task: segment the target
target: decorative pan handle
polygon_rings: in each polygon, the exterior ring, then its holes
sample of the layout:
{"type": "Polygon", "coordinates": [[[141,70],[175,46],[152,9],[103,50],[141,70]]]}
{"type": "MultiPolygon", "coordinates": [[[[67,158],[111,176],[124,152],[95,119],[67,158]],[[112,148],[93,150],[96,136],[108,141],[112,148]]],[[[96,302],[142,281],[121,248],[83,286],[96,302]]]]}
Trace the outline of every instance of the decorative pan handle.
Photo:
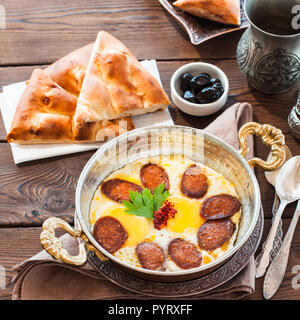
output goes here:
{"type": "Polygon", "coordinates": [[[44,221],[42,228],[43,228],[40,236],[40,240],[41,244],[46,251],[52,256],[56,259],[60,260],[65,263],[73,265],[80,266],[85,264],[87,260],[87,250],[95,252],[102,261],[109,260],[99,252],[93,245],[89,243],[87,238],[81,230],[76,230],[71,227],[68,223],[61,219],[55,217],[51,217],[44,221]],[[70,255],[67,250],[63,248],[63,244],[55,235],[55,231],[57,228],[61,228],[66,231],[71,235],[83,239],[83,241],[79,245],[79,251],[78,255],[74,256],[70,255]]]}
{"type": "Polygon", "coordinates": [[[260,137],[263,143],[271,147],[271,153],[272,155],[270,161],[265,161],[259,158],[254,158],[248,161],[249,165],[258,167],[266,171],[273,171],[277,170],[282,166],[285,161],[286,156],[285,145],[285,138],[281,130],[276,128],[273,126],[266,124],[261,125],[261,124],[254,122],[250,122],[242,126],[239,132],[240,154],[245,157],[249,151],[247,140],[248,136],[254,134],[260,137]]]}

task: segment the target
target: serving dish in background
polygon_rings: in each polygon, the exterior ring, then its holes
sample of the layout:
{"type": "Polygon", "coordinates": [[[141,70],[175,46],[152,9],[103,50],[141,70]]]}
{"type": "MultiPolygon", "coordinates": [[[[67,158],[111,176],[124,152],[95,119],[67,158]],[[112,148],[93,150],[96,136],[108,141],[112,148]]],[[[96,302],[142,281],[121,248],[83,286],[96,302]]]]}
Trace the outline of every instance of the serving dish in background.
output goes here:
{"type": "Polygon", "coordinates": [[[221,69],[214,65],[209,63],[199,62],[192,62],[184,65],[177,69],[172,76],[170,83],[172,101],[179,109],[186,113],[196,116],[205,116],[210,115],[218,111],[226,104],[228,95],[229,87],[229,83],[228,79],[226,75],[221,69]],[[180,80],[181,76],[188,72],[194,75],[194,76],[200,73],[207,73],[213,78],[218,78],[221,82],[224,89],[223,93],[216,101],[204,104],[194,103],[185,100],[182,96],[182,91],[180,88],[180,80]]]}
{"type": "Polygon", "coordinates": [[[161,4],[182,26],[188,34],[192,44],[198,45],[205,41],[220,35],[232,32],[238,30],[248,28],[249,24],[244,13],[244,0],[240,0],[241,24],[238,26],[234,26],[226,25],[205,19],[197,17],[183,11],[176,7],[172,5],[173,0],[158,0],[161,4]]]}

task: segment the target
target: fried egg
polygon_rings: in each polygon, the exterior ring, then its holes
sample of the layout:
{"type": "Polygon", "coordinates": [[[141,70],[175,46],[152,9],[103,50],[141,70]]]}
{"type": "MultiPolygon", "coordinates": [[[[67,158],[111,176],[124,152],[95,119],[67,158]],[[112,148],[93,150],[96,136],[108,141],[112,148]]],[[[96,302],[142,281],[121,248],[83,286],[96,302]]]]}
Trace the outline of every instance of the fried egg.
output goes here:
{"type": "Polygon", "coordinates": [[[106,216],[111,216],[119,220],[128,233],[128,237],[122,248],[112,254],[125,263],[139,267],[141,266],[135,252],[135,247],[140,243],[144,241],[151,241],[156,243],[164,250],[166,259],[164,267],[166,271],[174,271],[183,270],[172,261],[168,255],[168,246],[171,240],[179,237],[194,244],[201,251],[202,257],[202,265],[209,264],[222,256],[233,247],[236,240],[242,209],[229,218],[235,225],[235,230],[229,241],[225,243],[219,248],[211,252],[204,251],[198,247],[197,232],[200,227],[206,220],[200,216],[201,204],[209,197],[221,194],[228,194],[233,196],[239,198],[233,184],[216,171],[201,163],[197,163],[185,157],[179,156],[161,156],[141,159],[128,164],[110,174],[105,180],[116,179],[121,179],[129,181],[143,187],[139,175],[141,167],[145,164],[150,163],[154,163],[160,165],[168,174],[170,186],[169,190],[170,194],[167,200],[173,203],[174,207],[177,211],[174,218],[168,220],[167,226],[159,230],[155,229],[152,220],[144,217],[137,216],[127,213],[123,204],[114,201],[103,194],[99,187],[95,192],[90,207],[90,213],[89,220],[92,230],[95,223],[99,218],[106,216]],[[201,199],[193,199],[183,195],[180,189],[181,179],[186,169],[193,164],[199,165],[209,182],[209,187],[205,196],[201,199]]]}

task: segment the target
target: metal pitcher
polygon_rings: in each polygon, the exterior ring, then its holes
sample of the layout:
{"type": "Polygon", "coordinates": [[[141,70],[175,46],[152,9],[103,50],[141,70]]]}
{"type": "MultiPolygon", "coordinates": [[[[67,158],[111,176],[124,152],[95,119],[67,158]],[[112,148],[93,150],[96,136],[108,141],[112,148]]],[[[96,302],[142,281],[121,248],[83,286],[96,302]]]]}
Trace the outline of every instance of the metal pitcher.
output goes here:
{"type": "Polygon", "coordinates": [[[287,91],[295,85],[300,85],[300,0],[245,0],[244,7],[245,14],[250,23],[249,28],[245,31],[240,40],[237,49],[237,61],[241,70],[247,77],[249,85],[264,93],[271,94],[283,93],[287,91]]]}

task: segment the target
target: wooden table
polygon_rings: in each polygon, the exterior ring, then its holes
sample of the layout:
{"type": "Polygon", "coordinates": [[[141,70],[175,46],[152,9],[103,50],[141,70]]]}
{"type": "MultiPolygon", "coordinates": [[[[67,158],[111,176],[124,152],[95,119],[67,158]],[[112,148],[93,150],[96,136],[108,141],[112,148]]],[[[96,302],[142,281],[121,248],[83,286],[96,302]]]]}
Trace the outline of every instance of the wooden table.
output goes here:
{"type": "MultiPolygon", "coordinates": [[[[296,89],[284,95],[272,96],[263,95],[249,88],[246,80],[237,67],[235,55],[237,43],[242,33],[237,32],[210,40],[199,46],[191,45],[186,34],[177,23],[167,14],[157,0],[91,0],[87,2],[82,0],[50,0],[46,1],[30,0],[25,1],[7,0],[0,3],[6,7],[6,30],[0,30],[0,86],[28,79],[33,69],[37,67],[42,68],[75,49],[94,41],[98,31],[103,30],[110,32],[126,44],[139,59],[156,59],[164,87],[170,95],[169,81],[172,74],[179,66],[192,61],[203,61],[212,63],[222,68],[229,77],[230,85],[229,97],[226,108],[237,102],[247,101],[253,105],[255,122],[269,123],[281,129],[285,134],[287,143],[293,154],[299,154],[299,144],[288,131],[287,117],[290,109],[296,101],[296,89]]],[[[47,218],[54,215],[73,224],[75,187],[82,168],[94,152],[88,152],[26,163],[18,166],[14,164],[9,144],[5,141],[5,132],[2,121],[0,122],[0,263],[6,270],[6,288],[0,291],[0,299],[10,299],[13,286],[10,282],[14,274],[10,268],[40,251],[39,235],[43,221],[47,218]]],[[[291,272],[293,267],[300,264],[300,225],[298,225],[292,246],[286,275],[281,287],[274,298],[279,299],[300,299],[300,290],[292,289],[292,279],[297,275],[291,272]]],[[[260,185],[265,216],[264,239],[270,226],[271,210],[274,194],[274,190],[266,181],[262,172],[258,171],[257,176],[260,185]]],[[[188,116],[172,106],[172,116],[176,124],[203,128],[219,115],[202,118],[188,116]]],[[[283,227],[286,231],[295,208],[295,204],[288,206],[284,214],[283,227]]],[[[256,140],[256,154],[261,157],[266,157],[269,150],[256,140]]],[[[247,299],[262,299],[262,279],[257,282],[256,292],[247,299]]]]}

